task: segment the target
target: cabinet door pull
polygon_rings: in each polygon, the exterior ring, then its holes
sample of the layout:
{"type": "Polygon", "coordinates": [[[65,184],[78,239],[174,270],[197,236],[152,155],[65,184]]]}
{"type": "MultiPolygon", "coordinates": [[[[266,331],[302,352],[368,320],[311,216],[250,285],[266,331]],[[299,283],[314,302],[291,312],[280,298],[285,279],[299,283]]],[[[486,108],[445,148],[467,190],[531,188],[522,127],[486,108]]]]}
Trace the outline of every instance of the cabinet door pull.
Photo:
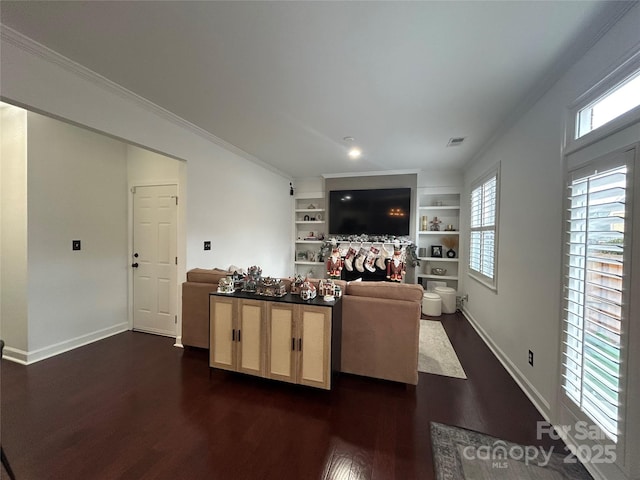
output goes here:
{"type": "Polygon", "coordinates": [[[302,338],[299,338],[298,341],[298,347],[299,351],[302,351],[302,338]]]}
{"type": "Polygon", "coordinates": [[[233,329],[232,332],[232,341],[235,341],[235,329],[233,329]]]}
{"type": "Polygon", "coordinates": [[[237,331],[237,341],[240,342],[241,342],[241,331],[239,328],[237,331]]]}
{"type": "Polygon", "coordinates": [[[295,351],[295,338],[292,337],[291,350],[294,351],[295,351]]]}

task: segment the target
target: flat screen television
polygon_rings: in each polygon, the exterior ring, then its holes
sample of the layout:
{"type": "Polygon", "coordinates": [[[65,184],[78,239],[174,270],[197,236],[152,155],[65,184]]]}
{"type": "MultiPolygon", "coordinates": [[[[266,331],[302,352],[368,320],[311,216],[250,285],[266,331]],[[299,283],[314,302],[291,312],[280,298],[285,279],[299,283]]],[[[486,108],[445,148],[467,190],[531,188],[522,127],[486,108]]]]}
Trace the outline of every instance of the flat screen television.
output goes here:
{"type": "Polygon", "coordinates": [[[411,188],[395,188],[391,189],[345,190],[329,191],[329,233],[336,235],[356,235],[360,234],[404,236],[409,234],[410,222],[411,188]]]}

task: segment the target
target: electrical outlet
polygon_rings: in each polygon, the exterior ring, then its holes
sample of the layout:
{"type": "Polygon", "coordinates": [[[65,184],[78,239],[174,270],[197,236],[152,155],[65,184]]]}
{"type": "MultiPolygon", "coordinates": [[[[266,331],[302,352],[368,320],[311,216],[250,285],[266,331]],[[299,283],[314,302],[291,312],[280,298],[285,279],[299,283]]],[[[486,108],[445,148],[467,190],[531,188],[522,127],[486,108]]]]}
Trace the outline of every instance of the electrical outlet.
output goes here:
{"type": "Polygon", "coordinates": [[[204,250],[206,251],[211,250],[211,241],[204,241],[204,250]]]}
{"type": "Polygon", "coordinates": [[[72,240],[72,250],[77,251],[81,250],[81,241],[79,240],[72,240]]]}
{"type": "Polygon", "coordinates": [[[534,355],[532,351],[530,349],[528,352],[528,362],[532,367],[534,364],[534,355]]]}

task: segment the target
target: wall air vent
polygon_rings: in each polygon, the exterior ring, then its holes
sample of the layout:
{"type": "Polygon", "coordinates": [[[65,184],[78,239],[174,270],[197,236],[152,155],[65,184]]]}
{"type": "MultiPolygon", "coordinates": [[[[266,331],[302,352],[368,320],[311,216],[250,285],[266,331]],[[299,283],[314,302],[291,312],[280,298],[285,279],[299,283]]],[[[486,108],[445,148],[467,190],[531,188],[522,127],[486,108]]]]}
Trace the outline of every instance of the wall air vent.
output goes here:
{"type": "Polygon", "coordinates": [[[453,137],[451,138],[450,138],[448,143],[447,146],[448,147],[460,146],[463,142],[465,139],[465,137],[453,137]]]}

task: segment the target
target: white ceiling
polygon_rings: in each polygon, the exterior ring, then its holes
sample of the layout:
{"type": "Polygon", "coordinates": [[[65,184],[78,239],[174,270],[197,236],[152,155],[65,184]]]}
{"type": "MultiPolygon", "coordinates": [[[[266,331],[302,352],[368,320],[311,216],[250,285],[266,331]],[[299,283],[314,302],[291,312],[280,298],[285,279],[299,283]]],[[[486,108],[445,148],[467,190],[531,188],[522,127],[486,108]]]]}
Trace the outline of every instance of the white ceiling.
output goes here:
{"type": "Polygon", "coordinates": [[[2,23],[45,45],[294,177],[373,171],[462,167],[533,93],[552,80],[594,41],[598,32],[624,7],[616,2],[555,1],[341,2],[85,2],[3,2],[0,11],[2,23]],[[365,153],[359,161],[348,160],[344,136],[353,136],[365,153]],[[467,137],[462,147],[445,148],[450,137],[467,137]]]}

